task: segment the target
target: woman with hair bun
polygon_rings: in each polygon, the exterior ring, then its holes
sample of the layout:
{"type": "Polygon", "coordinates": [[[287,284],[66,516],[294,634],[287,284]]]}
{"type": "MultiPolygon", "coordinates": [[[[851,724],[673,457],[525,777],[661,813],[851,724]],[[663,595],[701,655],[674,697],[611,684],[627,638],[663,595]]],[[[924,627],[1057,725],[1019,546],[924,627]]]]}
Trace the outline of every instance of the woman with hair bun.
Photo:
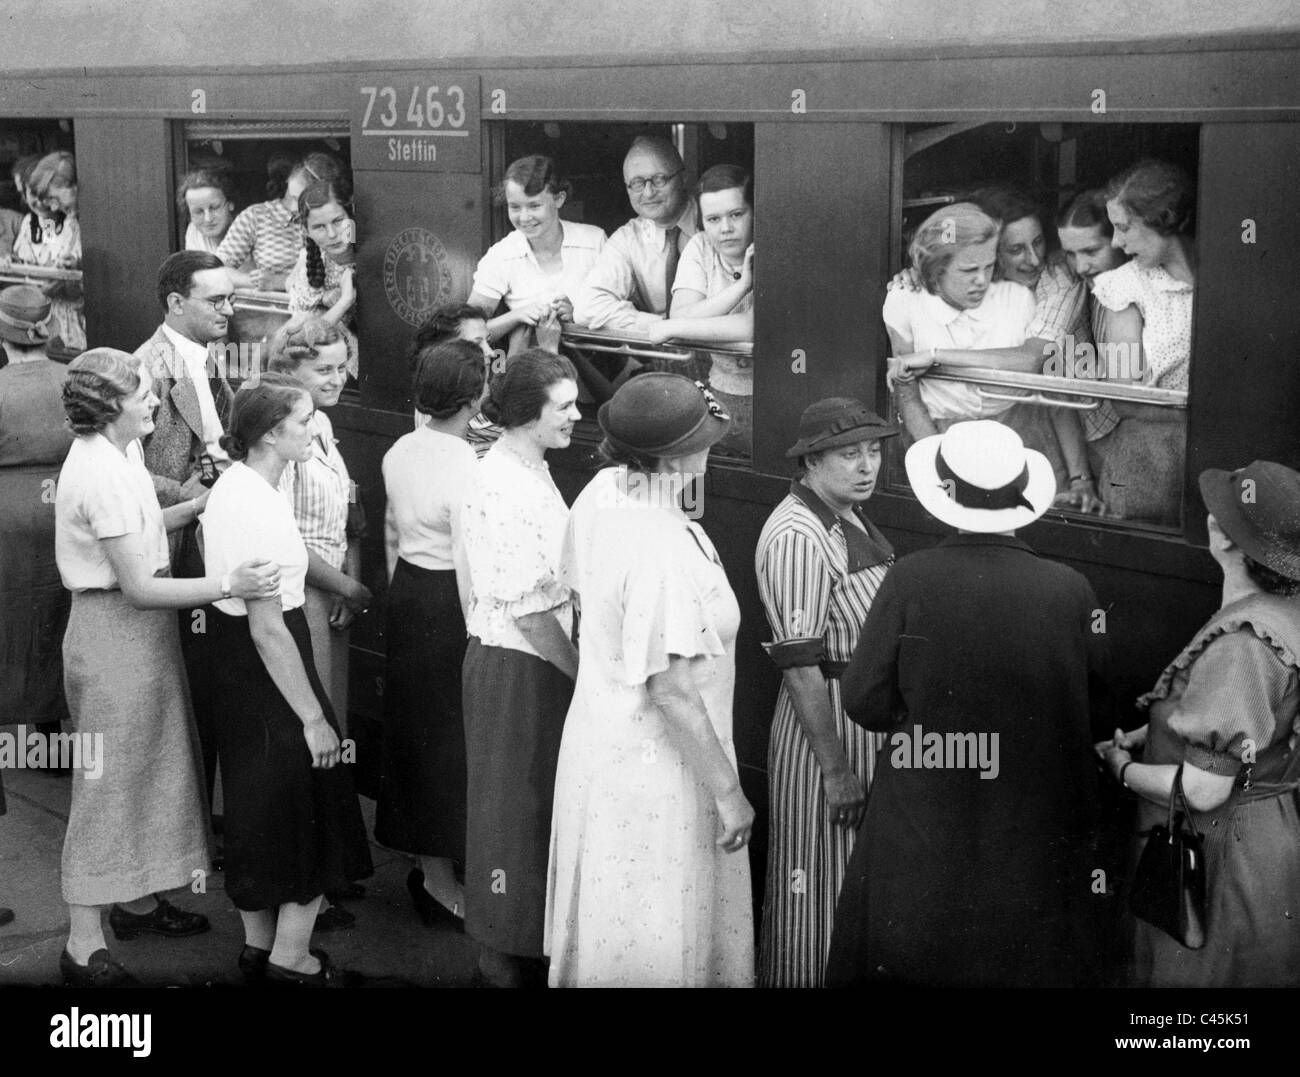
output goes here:
{"type": "Polygon", "coordinates": [[[560,212],[572,188],[568,180],[562,178],[550,157],[532,156],[516,160],[507,168],[502,185],[495,194],[506,205],[509,219],[515,231],[489,248],[477,265],[468,302],[486,313],[491,341],[509,336],[512,354],[538,343],[547,346],[533,335],[533,329],[549,330],[557,341],[560,323],[573,321],[572,296],[576,294],[605,242],[605,232],[596,226],[561,220],[560,212]],[[508,312],[492,317],[502,302],[508,312]]]}
{"type": "Polygon", "coordinates": [[[69,906],[70,936],[59,965],[66,983],[75,986],[116,986],[134,980],[107,952],[102,923],[103,905],[112,905],[109,921],[117,938],[131,938],[143,932],[179,937],[208,931],[207,918],[178,909],[153,894],[185,886],[210,866],[201,767],[174,610],[232,597],[257,601],[277,593],[280,570],[259,550],[200,579],[171,580],[166,532],[191,523],[204,506],[199,499],[160,509],[139,443],[152,431],[156,398],[149,369],[135,356],[111,349],[93,349],[70,364],[61,394],[75,439],[60,472],[56,500],[56,561],[73,601],[63,648],[65,687],[72,722],[78,733],[102,739],[102,773],[74,779],[62,864],[63,895],[69,906]]]}
{"type": "Polygon", "coordinates": [[[536,348],[514,357],[494,380],[483,413],[504,430],[481,462],[460,519],[472,587],[466,626],[470,637],[463,670],[468,805],[465,889],[467,931],[481,944],[480,973],[495,986],[516,986],[540,980],[552,800],[561,733],[577,670],[577,650],[572,641],[573,608],[569,591],[558,578],[560,552],[568,511],[545,464],[545,452],[567,446],[578,417],[576,373],[568,359],[536,348]]]}
{"type": "Polygon", "coordinates": [[[207,627],[223,660],[214,671],[212,693],[220,711],[219,740],[225,799],[226,891],[243,918],[246,944],[237,962],[246,980],[280,986],[346,987],[348,977],[308,945],[323,895],[371,874],[372,866],[364,825],[349,773],[338,765],[342,756],[338,723],[313,661],[310,632],[304,609],[308,554],[289,502],[278,486],[286,465],[306,462],[312,453],[312,397],[299,382],[275,372],[242,386],[234,398],[229,432],[221,441],[233,462],[212,488],[204,521],[205,555],[209,571],[221,571],[251,551],[263,551],[282,566],[279,594],[245,602],[230,597],[214,604],[207,627]]]}
{"type": "Polygon", "coordinates": [[[414,856],[419,864],[407,878],[417,915],[428,925],[440,923],[463,931],[464,886],[456,881],[454,865],[465,861],[466,799],[465,728],[462,705],[462,670],[467,642],[465,619],[470,587],[460,510],[476,479],[477,459],[467,440],[469,424],[483,401],[486,371],[483,353],[477,344],[457,339],[422,349],[413,391],[424,424],[398,440],[384,456],[382,467],[387,495],[385,542],[388,575],[382,776],[375,823],[376,841],[414,856]]]}

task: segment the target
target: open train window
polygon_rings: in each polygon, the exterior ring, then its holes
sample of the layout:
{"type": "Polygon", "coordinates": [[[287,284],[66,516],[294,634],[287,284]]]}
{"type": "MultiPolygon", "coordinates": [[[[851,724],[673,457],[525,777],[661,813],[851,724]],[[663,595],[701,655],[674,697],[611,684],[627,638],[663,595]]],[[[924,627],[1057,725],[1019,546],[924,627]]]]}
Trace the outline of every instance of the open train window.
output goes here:
{"type": "Polygon", "coordinates": [[[338,235],[321,238],[319,266],[310,273],[304,250],[306,232],[299,217],[296,194],[304,184],[337,178],[342,196],[351,201],[350,139],[346,121],[277,121],[201,121],[178,124],[175,171],[177,249],[203,249],[218,254],[232,270],[238,288],[227,339],[234,345],[250,345],[238,353],[260,362],[260,347],[295,310],[313,309],[335,321],[349,334],[353,376],[348,387],[355,388],[358,357],[355,302],[348,310],[339,310],[342,277],[350,272],[357,235],[350,204],[345,208],[346,224],[338,235]],[[306,176],[297,168],[304,160],[310,165],[306,176]]]}
{"type": "Polygon", "coordinates": [[[82,253],[80,222],[77,206],[72,120],[0,119],[0,161],[5,179],[0,185],[0,287],[23,283],[38,288],[51,299],[50,342],[46,349],[49,357],[68,361],[86,347],[81,261],[82,253]]]}
{"type": "MultiPolygon", "coordinates": [[[[1194,223],[1199,127],[1192,124],[1081,124],[996,122],[910,124],[896,130],[895,176],[898,270],[880,309],[890,340],[891,380],[901,375],[890,402],[905,428],[904,444],[963,419],[990,418],[1005,422],[1051,460],[1058,476],[1057,512],[1091,514],[1132,527],[1180,530],[1194,283],[1194,223]],[[1132,208],[1134,197],[1150,208],[1153,197],[1171,208],[1177,229],[1149,228],[1132,208]],[[1160,162],[1137,177],[1129,195],[1107,202],[1106,185],[1142,160],[1160,162]]],[[[907,491],[900,452],[888,464],[889,486],[907,491]]]]}
{"type": "MultiPolygon", "coordinates": [[[[752,186],[721,191],[706,202],[704,222],[697,221],[691,196],[697,179],[716,166],[734,166],[734,171],[716,170],[710,175],[740,181],[753,173],[754,133],[752,124],[545,122],[504,121],[490,124],[488,186],[498,188],[510,163],[534,155],[548,156],[573,187],[560,208],[561,220],[599,228],[621,252],[623,270],[605,272],[608,260],[572,294],[575,322],[565,325],[564,345],[595,392],[584,386],[582,406],[588,433],[596,437],[594,418],[599,388],[616,385],[643,368],[676,371],[707,383],[733,419],[731,434],[714,449],[714,456],[745,463],[752,455],[752,287],[740,272],[753,231],[752,186]],[[703,325],[690,307],[711,298],[729,285],[738,293],[735,304],[703,325]],[[638,140],[651,139],[631,180],[641,182],[638,190],[629,190],[624,173],[625,158],[638,140]],[[675,293],[678,305],[672,324],[678,330],[665,340],[663,317],[675,293]],[[669,265],[666,235],[672,234],[679,250],[669,265]]],[[[485,197],[490,217],[488,232],[493,244],[513,232],[506,206],[485,197]]],[[[491,285],[479,291],[479,300],[496,301],[498,317],[511,309],[511,297],[491,285]]],[[[497,346],[513,350],[527,343],[527,327],[516,327],[503,334],[497,346]]]]}

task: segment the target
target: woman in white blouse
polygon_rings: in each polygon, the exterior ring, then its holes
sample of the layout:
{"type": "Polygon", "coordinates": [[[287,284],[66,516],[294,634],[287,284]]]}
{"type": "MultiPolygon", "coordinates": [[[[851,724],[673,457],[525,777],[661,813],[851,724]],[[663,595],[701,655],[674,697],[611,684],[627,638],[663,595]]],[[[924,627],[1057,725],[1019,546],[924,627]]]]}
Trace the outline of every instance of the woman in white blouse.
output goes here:
{"type": "Polygon", "coordinates": [[[515,231],[489,248],[480,261],[475,272],[469,303],[485,312],[491,341],[509,337],[512,354],[538,342],[531,331],[542,325],[557,330],[560,323],[573,321],[572,298],[593,266],[606,238],[603,230],[595,226],[561,220],[559,213],[572,189],[568,181],[561,178],[552,159],[540,155],[518,159],[507,168],[498,196],[505,202],[510,222],[515,231]],[[502,302],[507,312],[493,316],[502,302]]]}
{"type": "Polygon", "coordinates": [[[920,378],[935,363],[948,367],[974,366],[1038,373],[1043,359],[1021,350],[1036,307],[1033,293],[1022,284],[994,279],[1000,224],[972,203],[964,202],[942,207],[920,224],[909,246],[910,262],[924,290],[891,289],[887,292],[882,313],[894,355],[889,361],[889,379],[901,418],[913,440],[929,436],[957,421],[997,418],[1012,408],[1014,401],[986,399],[975,386],[920,378]]]}
{"type": "Polygon", "coordinates": [[[246,942],[238,964],[247,981],[286,986],[345,987],[346,977],[308,944],[324,891],[339,891],[372,872],[368,841],[350,774],[338,764],[342,757],[338,723],[314,665],[304,602],[309,558],[290,503],[278,485],[287,464],[306,462],[312,453],[312,397],[297,381],[273,372],[243,385],[234,398],[229,432],[221,441],[233,462],[212,488],[204,520],[205,556],[209,571],[220,572],[255,550],[274,558],[282,570],[279,595],[253,601],[223,600],[214,604],[207,627],[222,661],[215,666],[212,691],[220,717],[218,727],[225,802],[225,891],[242,915],[246,942]]]}
{"type": "Polygon", "coordinates": [[[387,659],[384,688],[383,767],[375,824],[376,841],[414,856],[419,863],[406,880],[417,913],[424,922],[463,930],[464,890],[454,872],[465,860],[466,802],[465,732],[462,705],[462,668],[467,644],[465,613],[469,603],[469,580],[460,510],[476,479],[477,459],[467,440],[468,426],[483,401],[486,373],[484,356],[478,344],[455,339],[420,351],[413,392],[425,423],[399,439],[385,455],[382,464],[386,492],[385,545],[390,584],[386,604],[387,659]]]}
{"type": "MultiPolygon", "coordinates": [[[[1105,311],[1098,343],[1109,373],[1113,369],[1122,379],[1149,386],[1186,391],[1188,387],[1196,261],[1191,231],[1195,190],[1190,180],[1176,165],[1144,159],[1123,172],[1108,184],[1106,210],[1114,229],[1112,245],[1130,256],[1128,263],[1095,277],[1092,297],[1105,311]]],[[[1169,526],[1180,523],[1186,431],[1185,410],[1130,403],[1115,404],[1122,421],[1111,433],[1089,444],[1101,494],[1112,514],[1169,526]]]]}
{"type": "Polygon", "coordinates": [[[119,939],[145,932],[175,937],[208,931],[207,918],[177,909],[154,893],[188,885],[209,867],[202,775],[174,611],[226,597],[256,599],[275,594],[280,572],[262,550],[199,579],[171,580],[166,532],[194,522],[208,495],[161,510],[144,462],[139,440],[152,432],[157,399],[149,369],[135,356],[109,348],[81,354],[69,367],[62,397],[75,438],[60,473],[56,498],[56,561],[73,600],[64,647],[65,687],[72,721],[79,735],[96,745],[97,762],[84,758],[85,775],[74,778],[62,864],[63,895],[69,906],[70,936],[59,964],[66,983],[76,986],[114,986],[134,980],[108,953],[102,925],[103,905],[113,905],[109,922],[119,939]]]}
{"type": "Polygon", "coordinates": [[[463,671],[468,803],[465,893],[467,931],[482,945],[478,967],[488,982],[503,986],[542,981],[542,942],[553,790],[561,733],[577,669],[577,649],[572,641],[573,611],[568,590],[558,579],[559,556],[568,512],[545,463],[546,451],[567,447],[578,417],[576,373],[568,359],[538,349],[516,356],[494,380],[483,412],[504,430],[483,459],[462,512],[463,537],[470,572],[471,592],[467,626],[470,637],[463,671]]]}

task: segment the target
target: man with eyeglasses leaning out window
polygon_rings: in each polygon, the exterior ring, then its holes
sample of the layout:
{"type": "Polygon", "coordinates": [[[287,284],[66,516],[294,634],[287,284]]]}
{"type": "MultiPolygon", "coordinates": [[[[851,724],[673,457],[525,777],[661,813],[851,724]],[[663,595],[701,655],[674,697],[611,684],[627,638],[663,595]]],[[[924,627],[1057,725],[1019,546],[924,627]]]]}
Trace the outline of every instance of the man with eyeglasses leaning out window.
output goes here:
{"type": "MultiPolygon", "coordinates": [[[[226,379],[225,349],[219,345],[226,339],[235,288],[228,268],[211,252],[187,250],[171,254],[160,266],[156,293],[165,313],[161,326],[136,351],[154,377],[154,391],[160,402],[154,421],[154,429],[144,442],[144,458],[162,508],[191,501],[196,515],[204,510],[210,486],[231,461],[218,443],[230,418],[233,392],[226,379]]],[[[180,609],[181,640],[204,762],[208,796],[211,803],[216,769],[216,743],[209,703],[209,671],[213,656],[205,645],[206,633],[195,630],[194,610],[180,609]]],[[[196,578],[205,575],[195,522],[169,534],[173,575],[179,578],[196,578]]]]}
{"type": "Polygon", "coordinates": [[[633,143],[623,163],[623,181],[636,216],[611,234],[574,301],[574,320],[593,329],[644,333],[648,326],[666,316],[671,298],[672,281],[680,253],[698,228],[682,158],[671,142],[656,136],[639,136],[633,143]]]}

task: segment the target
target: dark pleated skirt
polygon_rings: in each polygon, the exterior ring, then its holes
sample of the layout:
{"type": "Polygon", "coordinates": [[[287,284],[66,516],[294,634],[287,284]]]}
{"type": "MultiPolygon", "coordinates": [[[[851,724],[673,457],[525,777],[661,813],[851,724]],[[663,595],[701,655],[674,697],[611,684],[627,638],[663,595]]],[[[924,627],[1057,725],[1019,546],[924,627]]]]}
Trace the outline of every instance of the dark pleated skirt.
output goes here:
{"type": "Polygon", "coordinates": [[[462,667],[468,642],[454,571],[425,570],[399,559],[388,594],[386,630],[388,648],[384,687],[383,764],[374,835],[380,844],[417,855],[464,861],[466,824],[466,755],[462,697],[462,667]]]}
{"type": "Polygon", "coordinates": [[[57,481],[60,464],[0,467],[0,724],[58,722],[69,717],[63,689],[62,642],[69,618],[70,594],[64,589],[55,560],[54,539],[55,519],[54,506],[45,483],[57,481]]]}
{"type": "MultiPolygon", "coordinates": [[[[246,911],[270,909],[288,903],[303,903],[373,873],[369,844],[349,769],[341,765],[327,770],[313,768],[300,721],[270,677],[253,642],[246,617],[232,617],[208,606],[208,627],[214,652],[220,656],[213,669],[213,698],[223,781],[226,891],[237,908],[246,911]]],[[[284,621],[296,645],[310,683],[330,725],[338,732],[338,724],[315,668],[306,618],[301,608],[285,612],[284,621]]]]}
{"type": "Polygon", "coordinates": [[[542,948],[553,793],[563,726],[573,691],[573,682],[551,663],[517,650],[485,646],[471,636],[463,666],[468,780],[466,891],[466,929],[477,941],[504,953],[540,959],[542,948]]]}

